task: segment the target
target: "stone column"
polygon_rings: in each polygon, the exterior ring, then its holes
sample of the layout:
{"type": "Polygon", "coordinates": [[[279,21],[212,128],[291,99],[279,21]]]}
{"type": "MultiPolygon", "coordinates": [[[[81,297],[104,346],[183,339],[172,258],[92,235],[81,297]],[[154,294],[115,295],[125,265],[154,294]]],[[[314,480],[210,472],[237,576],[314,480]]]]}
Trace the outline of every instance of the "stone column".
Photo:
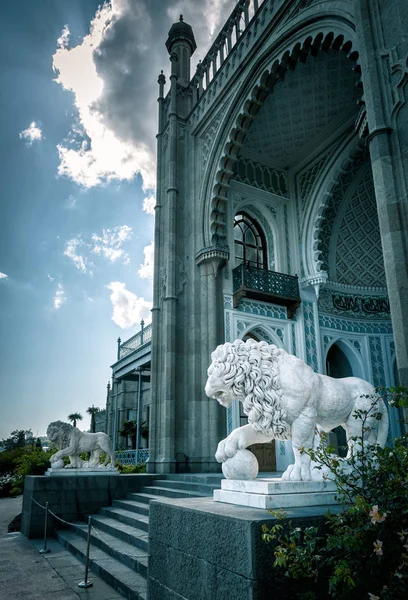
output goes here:
{"type": "Polygon", "coordinates": [[[357,33],[369,132],[368,137],[377,204],[385,267],[393,327],[400,384],[408,387],[408,176],[408,38],[406,33],[408,21],[408,3],[397,0],[388,0],[380,3],[376,0],[355,0],[355,9],[357,33]]]}
{"type": "Polygon", "coordinates": [[[228,251],[224,248],[206,248],[196,255],[196,263],[200,268],[201,300],[201,377],[203,388],[202,393],[203,397],[201,405],[201,451],[204,470],[213,471],[219,471],[219,466],[214,457],[219,441],[226,436],[226,411],[214,400],[205,396],[204,389],[207,370],[211,360],[210,356],[217,346],[224,341],[222,332],[223,314],[221,294],[217,293],[220,287],[217,283],[217,279],[221,267],[228,258],[228,251]]]}
{"type": "MultiPolygon", "coordinates": [[[[118,400],[118,421],[117,426],[120,431],[122,424],[126,420],[126,408],[125,404],[126,394],[126,385],[125,380],[121,380],[123,381],[118,382],[117,386],[118,400]]],[[[124,449],[126,446],[126,437],[119,434],[118,438],[119,444],[118,444],[120,449],[124,449]]]]}
{"type": "Polygon", "coordinates": [[[107,397],[106,401],[105,422],[105,433],[110,436],[111,436],[111,397],[110,386],[110,382],[108,382],[107,385],[107,397]]]}
{"type": "MultiPolygon", "coordinates": [[[[159,413],[160,389],[159,381],[161,370],[160,358],[161,354],[161,320],[162,316],[161,307],[161,273],[158,267],[154,269],[153,290],[152,329],[152,341],[151,345],[152,359],[151,384],[151,414],[149,434],[149,459],[146,467],[148,473],[154,473],[156,455],[159,450],[156,437],[160,435],[159,413]]],[[[158,104],[157,162],[157,179],[156,194],[154,248],[154,265],[161,265],[162,248],[164,227],[162,205],[162,184],[163,162],[162,158],[163,146],[164,106],[164,86],[166,81],[162,70],[158,78],[159,89],[158,104]]]]}

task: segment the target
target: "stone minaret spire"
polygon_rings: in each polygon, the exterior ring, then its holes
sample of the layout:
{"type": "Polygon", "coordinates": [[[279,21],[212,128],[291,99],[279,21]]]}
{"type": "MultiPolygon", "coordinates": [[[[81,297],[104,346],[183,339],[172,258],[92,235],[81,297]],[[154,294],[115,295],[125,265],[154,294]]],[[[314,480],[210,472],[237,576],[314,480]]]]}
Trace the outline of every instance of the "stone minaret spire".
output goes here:
{"type": "Polygon", "coordinates": [[[185,116],[188,112],[190,95],[181,93],[190,85],[190,59],[196,47],[192,28],[181,19],[170,28],[166,43],[171,65],[169,93],[164,97],[165,78],[162,72],[159,76],[159,111],[157,177],[155,239],[155,267],[152,318],[151,425],[147,471],[159,473],[177,471],[177,445],[182,448],[183,422],[177,420],[179,407],[177,390],[180,368],[177,359],[180,349],[180,331],[185,325],[179,306],[180,284],[180,263],[184,255],[183,217],[187,203],[184,164],[186,152],[185,137],[185,116]]]}
{"type": "Polygon", "coordinates": [[[188,85],[190,81],[190,67],[191,57],[197,47],[191,26],[184,22],[182,14],[180,15],[180,19],[177,23],[173,24],[169,31],[168,38],[166,42],[166,47],[170,55],[174,52],[177,54],[177,63],[176,74],[178,79],[178,83],[184,86],[188,85]]]}

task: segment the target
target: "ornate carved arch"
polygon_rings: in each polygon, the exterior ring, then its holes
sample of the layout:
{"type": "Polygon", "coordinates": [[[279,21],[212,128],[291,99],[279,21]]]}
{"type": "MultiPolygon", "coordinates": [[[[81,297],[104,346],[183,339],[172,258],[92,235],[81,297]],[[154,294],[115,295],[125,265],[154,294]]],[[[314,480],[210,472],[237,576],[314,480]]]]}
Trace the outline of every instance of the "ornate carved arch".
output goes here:
{"type": "Polygon", "coordinates": [[[322,231],[325,226],[329,227],[335,215],[337,209],[333,202],[337,195],[345,186],[349,185],[368,157],[367,150],[361,140],[355,138],[340,154],[334,158],[330,167],[331,171],[331,177],[325,179],[313,202],[305,218],[302,233],[302,245],[304,249],[304,265],[306,277],[327,277],[326,272],[323,268],[322,254],[323,248],[322,231]]]}
{"type": "Polygon", "coordinates": [[[304,63],[309,55],[315,56],[321,51],[327,51],[333,49],[339,52],[343,52],[347,59],[354,63],[354,70],[359,71],[358,58],[358,52],[353,49],[353,41],[345,37],[346,33],[337,33],[334,26],[327,27],[313,35],[307,35],[293,43],[290,49],[282,50],[275,59],[271,67],[263,71],[253,88],[249,98],[244,101],[241,112],[237,116],[228,136],[215,176],[215,183],[212,191],[209,211],[206,213],[209,217],[209,230],[206,236],[207,246],[222,248],[227,247],[227,197],[231,178],[234,171],[234,166],[250,126],[277,82],[284,79],[288,70],[294,70],[299,61],[304,63]]]}

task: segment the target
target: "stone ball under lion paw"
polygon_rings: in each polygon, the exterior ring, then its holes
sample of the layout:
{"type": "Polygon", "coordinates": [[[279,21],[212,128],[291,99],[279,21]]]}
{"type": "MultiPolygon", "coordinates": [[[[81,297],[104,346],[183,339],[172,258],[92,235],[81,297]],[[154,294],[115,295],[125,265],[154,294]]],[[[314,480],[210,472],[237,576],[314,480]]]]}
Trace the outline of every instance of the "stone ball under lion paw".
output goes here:
{"type": "Polygon", "coordinates": [[[238,450],[236,454],[222,463],[222,470],[225,478],[232,480],[251,480],[257,477],[259,470],[259,465],[257,460],[253,453],[248,450],[238,450]]]}
{"type": "Polygon", "coordinates": [[[51,466],[53,470],[62,469],[64,466],[64,461],[63,459],[59,459],[51,463],[51,466]]]}

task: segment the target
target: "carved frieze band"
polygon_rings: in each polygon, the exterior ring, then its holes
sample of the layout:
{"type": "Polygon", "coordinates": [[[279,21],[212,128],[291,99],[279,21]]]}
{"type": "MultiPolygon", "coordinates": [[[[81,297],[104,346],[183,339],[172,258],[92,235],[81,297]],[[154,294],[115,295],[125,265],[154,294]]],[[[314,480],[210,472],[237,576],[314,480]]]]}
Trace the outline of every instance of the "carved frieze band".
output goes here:
{"type": "Polygon", "coordinates": [[[324,289],[320,292],[318,304],[320,310],[326,312],[348,316],[360,316],[366,318],[368,317],[382,319],[390,317],[390,305],[387,297],[375,296],[365,296],[346,294],[324,289]]]}

